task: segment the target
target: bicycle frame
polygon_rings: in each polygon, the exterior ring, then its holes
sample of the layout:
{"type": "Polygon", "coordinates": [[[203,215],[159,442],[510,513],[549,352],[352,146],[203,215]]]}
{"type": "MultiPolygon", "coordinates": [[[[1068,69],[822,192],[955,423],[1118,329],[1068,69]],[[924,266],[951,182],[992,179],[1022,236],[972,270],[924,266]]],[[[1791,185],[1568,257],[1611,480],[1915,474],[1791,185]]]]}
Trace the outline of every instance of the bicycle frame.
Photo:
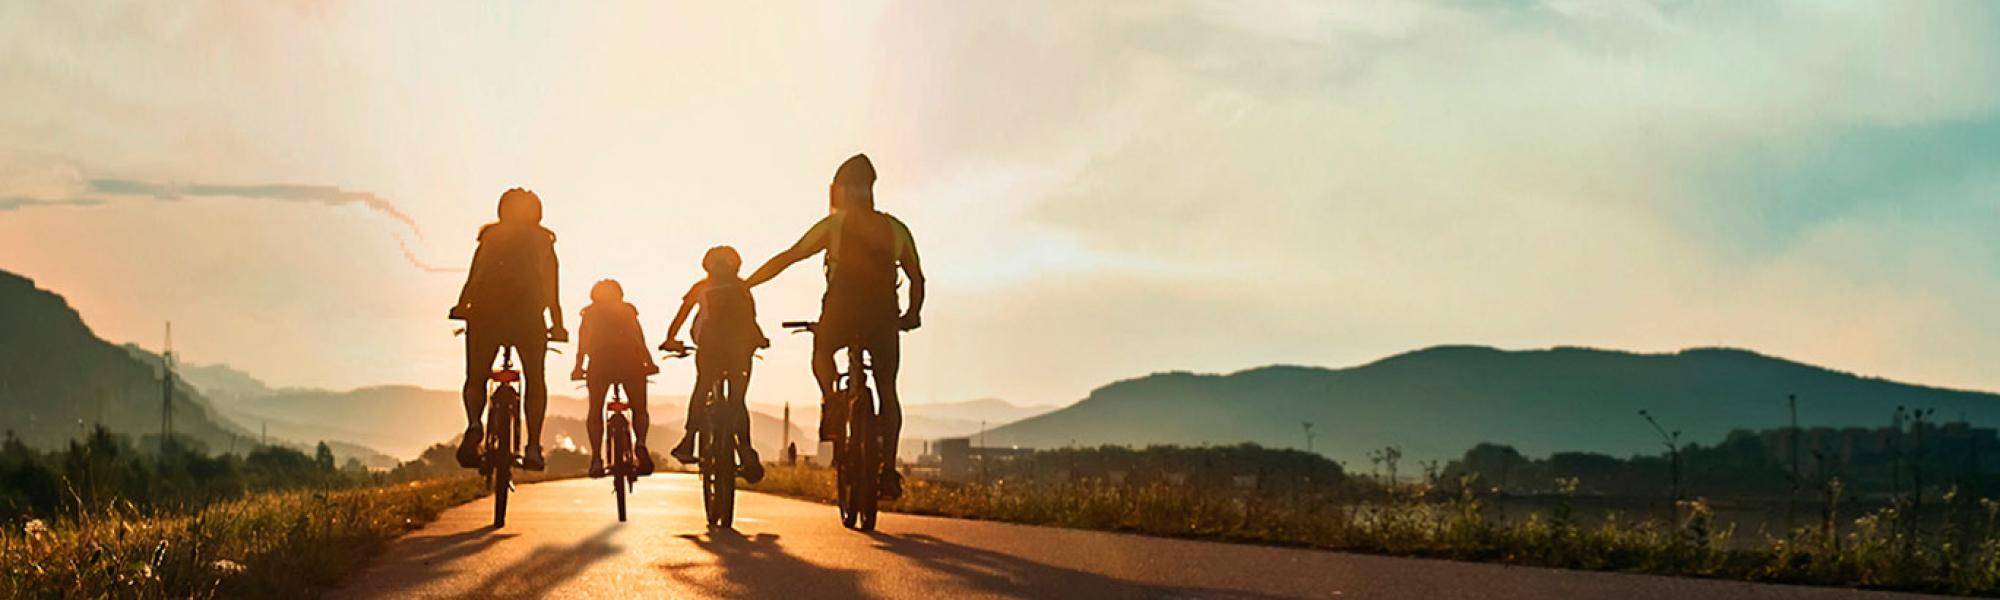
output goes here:
{"type": "Polygon", "coordinates": [[[482,454],[484,458],[480,470],[495,493],[494,528],[505,527],[505,514],[508,496],[513,489],[513,470],[521,466],[523,418],[521,395],[515,384],[522,376],[514,367],[514,346],[504,344],[502,366],[491,375],[488,396],[485,435],[482,454]]]}
{"type": "Polygon", "coordinates": [[[618,518],[621,523],[627,520],[627,508],[626,495],[635,489],[638,471],[633,445],[634,441],[630,421],[627,415],[629,405],[621,400],[624,385],[615,383],[610,386],[610,394],[605,406],[605,413],[597,416],[606,420],[603,434],[607,439],[599,440],[601,449],[608,450],[611,458],[608,468],[617,501],[618,518]]]}

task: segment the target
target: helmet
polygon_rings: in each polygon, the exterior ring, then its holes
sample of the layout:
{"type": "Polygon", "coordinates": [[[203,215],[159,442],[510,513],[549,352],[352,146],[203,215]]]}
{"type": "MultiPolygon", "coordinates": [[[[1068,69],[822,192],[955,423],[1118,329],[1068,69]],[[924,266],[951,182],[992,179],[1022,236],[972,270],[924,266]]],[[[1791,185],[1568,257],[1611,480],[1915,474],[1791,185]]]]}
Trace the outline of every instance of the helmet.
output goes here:
{"type": "Polygon", "coordinates": [[[538,223],[542,220],[542,203],[538,195],[531,191],[519,187],[510,189],[503,193],[499,200],[498,207],[498,218],[504,222],[513,222],[538,223]]]}
{"type": "Polygon", "coordinates": [[[702,262],[704,270],[712,274],[736,274],[741,268],[741,257],[734,248],[725,245],[711,248],[705,254],[702,262]]]}

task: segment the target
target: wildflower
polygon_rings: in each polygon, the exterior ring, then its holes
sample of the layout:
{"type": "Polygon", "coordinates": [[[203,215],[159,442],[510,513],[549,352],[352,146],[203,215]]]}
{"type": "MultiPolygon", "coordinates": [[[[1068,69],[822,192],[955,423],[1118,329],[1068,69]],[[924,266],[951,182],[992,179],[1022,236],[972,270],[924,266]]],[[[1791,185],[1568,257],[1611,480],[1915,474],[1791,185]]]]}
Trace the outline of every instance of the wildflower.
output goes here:
{"type": "Polygon", "coordinates": [[[226,559],[218,559],[211,564],[212,568],[219,573],[227,575],[239,574],[246,571],[247,567],[240,563],[226,559]]]}
{"type": "Polygon", "coordinates": [[[31,539],[38,539],[50,533],[50,529],[42,519],[33,519],[25,523],[24,528],[25,534],[31,539]]]}

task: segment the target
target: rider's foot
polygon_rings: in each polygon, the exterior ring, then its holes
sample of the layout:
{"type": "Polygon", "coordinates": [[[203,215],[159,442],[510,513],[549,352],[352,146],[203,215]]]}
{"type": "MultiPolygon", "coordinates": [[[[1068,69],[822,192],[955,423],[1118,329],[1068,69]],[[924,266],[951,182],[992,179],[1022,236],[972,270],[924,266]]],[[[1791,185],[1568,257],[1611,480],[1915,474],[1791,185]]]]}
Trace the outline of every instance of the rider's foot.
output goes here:
{"type": "Polygon", "coordinates": [[[476,425],[466,429],[461,443],[456,452],[455,456],[459,465],[464,468],[476,468],[481,466],[480,455],[480,447],[483,440],[483,427],[476,425]]]}
{"type": "Polygon", "coordinates": [[[598,457],[593,457],[590,461],[588,469],[588,476],[592,478],[602,478],[605,474],[605,467],[602,459],[598,457]]]}
{"type": "Polygon", "coordinates": [[[641,445],[636,447],[636,467],[637,475],[641,476],[645,476],[653,474],[655,469],[655,465],[649,450],[645,446],[641,445]]]}
{"type": "Polygon", "coordinates": [[[523,469],[531,471],[541,471],[545,469],[546,465],[543,454],[543,450],[539,445],[527,447],[523,461],[523,469]]]}
{"type": "Polygon", "coordinates": [[[756,452],[748,447],[742,449],[739,459],[741,463],[739,474],[747,483],[756,484],[764,478],[764,468],[756,452]]]}
{"type": "Polygon", "coordinates": [[[695,452],[695,437],[693,432],[688,432],[681,440],[670,452],[671,457],[680,462],[686,464],[694,464],[698,462],[695,452]]]}
{"type": "Polygon", "coordinates": [[[902,494],[901,475],[893,469],[884,469],[878,481],[878,498],[882,500],[895,500],[900,498],[902,494]]]}

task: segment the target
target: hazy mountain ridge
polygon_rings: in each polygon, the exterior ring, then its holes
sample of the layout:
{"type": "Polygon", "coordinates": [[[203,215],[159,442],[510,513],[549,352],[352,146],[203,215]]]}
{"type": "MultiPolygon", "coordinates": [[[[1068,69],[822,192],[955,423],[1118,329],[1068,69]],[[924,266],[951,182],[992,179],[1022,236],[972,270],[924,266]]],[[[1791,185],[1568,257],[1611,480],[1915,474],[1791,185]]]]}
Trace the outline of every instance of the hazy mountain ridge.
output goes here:
{"type": "Polygon", "coordinates": [[[1449,458],[1482,441],[1512,444],[1531,455],[1572,449],[1622,454],[1657,452],[1659,438],[1635,413],[1648,408],[1667,427],[1684,431],[1682,441],[1715,442],[1732,429],[1783,426],[1786,394],[1798,394],[1802,426],[1879,426],[1887,423],[1895,406],[1937,408],[1939,420],[1955,420],[1962,414],[1974,423],[2000,423],[2000,395],[1900,383],[1831,370],[1739,349],[1697,348],[1669,354],[1646,354],[1575,347],[1514,351],[1475,346],[1440,346],[1397,355],[1345,369],[1271,365],[1222,375],[1169,372],[1120,381],[1098,389],[1076,405],[988,432],[989,444],[1051,447],[1072,444],[1224,444],[1249,441],[1272,446],[1304,447],[1304,422],[1314,422],[1314,449],[1353,463],[1385,445],[1399,445],[1411,460],[1449,458]]]}
{"type": "MultiPolygon", "coordinates": [[[[0,425],[34,447],[55,448],[79,436],[83,428],[97,423],[144,444],[156,442],[160,430],[162,393],[159,356],[128,345],[116,345],[97,337],[62,296],[16,274],[0,271],[0,425]]],[[[259,438],[255,433],[235,422],[183,378],[176,378],[172,399],[172,420],[176,439],[192,440],[216,452],[246,449],[259,438]]],[[[343,461],[351,456],[380,467],[383,456],[369,448],[336,438],[275,438],[306,447],[325,439],[343,461]]]]}

